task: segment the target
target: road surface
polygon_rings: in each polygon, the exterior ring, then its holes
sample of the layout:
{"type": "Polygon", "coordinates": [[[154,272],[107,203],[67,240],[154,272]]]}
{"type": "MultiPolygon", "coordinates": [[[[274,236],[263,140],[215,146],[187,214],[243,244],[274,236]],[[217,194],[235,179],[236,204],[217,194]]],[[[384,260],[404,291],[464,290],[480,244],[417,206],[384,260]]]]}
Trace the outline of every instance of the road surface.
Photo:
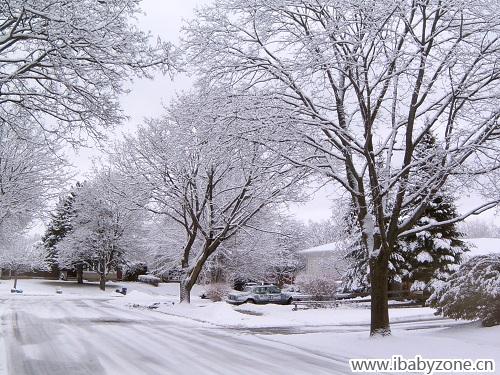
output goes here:
{"type": "Polygon", "coordinates": [[[260,338],[249,332],[236,332],[204,325],[184,319],[144,310],[118,308],[111,305],[104,299],[94,298],[67,298],[61,295],[44,297],[10,296],[0,300],[0,330],[5,346],[5,361],[8,375],[65,375],[90,374],[94,375],[189,374],[351,374],[347,358],[331,356],[286,345],[260,338]]]}

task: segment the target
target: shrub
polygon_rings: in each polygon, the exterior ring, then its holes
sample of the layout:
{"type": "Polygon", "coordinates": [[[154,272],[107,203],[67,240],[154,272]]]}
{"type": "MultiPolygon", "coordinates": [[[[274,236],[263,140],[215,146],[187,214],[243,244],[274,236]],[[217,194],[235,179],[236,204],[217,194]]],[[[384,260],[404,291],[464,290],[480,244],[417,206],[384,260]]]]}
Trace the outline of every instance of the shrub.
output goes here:
{"type": "Polygon", "coordinates": [[[451,318],[472,320],[481,318],[483,326],[491,326],[500,324],[500,254],[490,254],[472,258],[461,266],[458,271],[451,276],[449,280],[436,287],[435,291],[431,296],[428,301],[430,305],[437,308],[437,312],[451,318]]]}
{"type": "Polygon", "coordinates": [[[146,263],[142,262],[133,262],[135,263],[131,263],[124,267],[123,277],[124,281],[137,281],[139,276],[142,275],[146,274],[148,269],[146,263]]]}
{"type": "Polygon", "coordinates": [[[205,292],[206,297],[212,301],[215,302],[221,301],[225,299],[231,290],[228,285],[220,283],[213,283],[208,285],[207,286],[205,292]]]}
{"type": "Polygon", "coordinates": [[[296,279],[296,283],[300,289],[303,293],[311,295],[313,300],[319,301],[326,300],[330,300],[334,299],[337,288],[337,282],[330,278],[318,276],[311,276],[301,275],[296,279]]]}

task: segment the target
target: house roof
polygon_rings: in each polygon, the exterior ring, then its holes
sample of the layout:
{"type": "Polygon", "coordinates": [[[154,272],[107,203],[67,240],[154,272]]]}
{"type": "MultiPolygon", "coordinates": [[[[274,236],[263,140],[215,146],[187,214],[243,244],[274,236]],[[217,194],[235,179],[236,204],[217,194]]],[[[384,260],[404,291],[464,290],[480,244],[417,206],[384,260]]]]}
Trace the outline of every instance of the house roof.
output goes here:
{"type": "MultiPolygon", "coordinates": [[[[464,239],[464,241],[473,245],[470,249],[470,251],[466,253],[466,257],[469,258],[474,256],[483,255],[491,253],[500,253],[500,238],[473,238],[469,239],[464,239]]],[[[334,252],[345,250],[348,245],[347,241],[337,241],[298,251],[302,254],[334,252]]]]}
{"type": "Polygon", "coordinates": [[[304,254],[315,253],[334,252],[338,251],[343,250],[346,248],[346,242],[344,241],[336,241],[338,242],[333,242],[321,245],[307,249],[301,250],[300,249],[299,253],[304,254]]]}

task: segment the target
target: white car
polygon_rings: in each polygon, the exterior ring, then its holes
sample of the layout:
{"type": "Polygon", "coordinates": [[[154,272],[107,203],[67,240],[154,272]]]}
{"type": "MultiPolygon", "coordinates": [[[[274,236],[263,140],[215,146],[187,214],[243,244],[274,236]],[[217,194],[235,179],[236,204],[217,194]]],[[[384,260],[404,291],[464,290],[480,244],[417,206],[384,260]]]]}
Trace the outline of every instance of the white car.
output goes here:
{"type": "Polygon", "coordinates": [[[226,302],[237,305],[245,303],[249,303],[262,304],[266,303],[289,304],[294,300],[292,294],[282,292],[279,288],[273,285],[255,285],[246,287],[242,292],[234,292],[229,294],[226,302]]]}

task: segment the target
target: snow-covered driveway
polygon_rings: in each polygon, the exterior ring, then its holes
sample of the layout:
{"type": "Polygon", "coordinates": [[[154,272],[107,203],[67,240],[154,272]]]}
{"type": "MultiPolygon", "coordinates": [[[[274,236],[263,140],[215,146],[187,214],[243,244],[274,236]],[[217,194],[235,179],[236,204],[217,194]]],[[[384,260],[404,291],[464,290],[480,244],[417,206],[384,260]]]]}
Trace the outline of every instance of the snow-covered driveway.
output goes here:
{"type": "Polygon", "coordinates": [[[49,296],[16,296],[0,297],[1,331],[5,344],[5,351],[8,375],[34,374],[38,375],[77,374],[231,374],[241,373],[250,374],[337,374],[350,373],[347,364],[347,358],[327,356],[256,337],[205,325],[185,319],[142,310],[118,308],[106,302],[106,298],[49,296]]]}

